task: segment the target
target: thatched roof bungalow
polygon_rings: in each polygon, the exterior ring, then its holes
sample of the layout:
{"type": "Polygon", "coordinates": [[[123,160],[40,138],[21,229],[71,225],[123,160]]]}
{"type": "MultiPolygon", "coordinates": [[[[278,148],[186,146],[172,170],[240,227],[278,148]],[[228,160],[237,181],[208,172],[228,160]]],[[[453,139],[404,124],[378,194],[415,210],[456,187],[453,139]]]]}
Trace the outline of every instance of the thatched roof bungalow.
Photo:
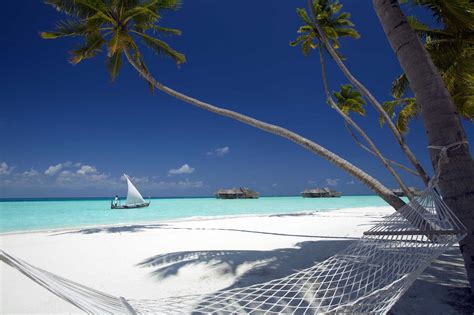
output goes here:
{"type": "Polygon", "coordinates": [[[324,188],[306,189],[302,192],[301,193],[302,196],[306,198],[315,198],[334,197],[339,197],[341,196],[341,192],[335,191],[326,187],[324,188]]]}
{"type": "Polygon", "coordinates": [[[240,188],[224,189],[220,189],[216,192],[215,193],[216,198],[221,199],[257,199],[260,195],[256,192],[248,188],[242,187],[240,188]]]}
{"type": "MultiPolygon", "coordinates": [[[[408,187],[408,189],[414,196],[418,196],[421,195],[422,191],[416,188],[411,186],[412,187],[408,187]]],[[[405,193],[399,188],[395,188],[397,189],[391,189],[391,190],[396,196],[401,197],[405,196],[405,193]]]]}

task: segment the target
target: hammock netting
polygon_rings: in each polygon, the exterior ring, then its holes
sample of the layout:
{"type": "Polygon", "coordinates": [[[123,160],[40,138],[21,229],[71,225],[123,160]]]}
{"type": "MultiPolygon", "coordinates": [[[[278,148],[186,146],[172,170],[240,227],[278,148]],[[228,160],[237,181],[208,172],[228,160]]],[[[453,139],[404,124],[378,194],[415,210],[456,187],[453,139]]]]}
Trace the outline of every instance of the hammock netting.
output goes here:
{"type": "Polygon", "coordinates": [[[191,295],[160,299],[128,299],[113,296],[87,287],[35,267],[4,252],[0,252],[0,259],[63,299],[89,313],[98,314],[111,313],[115,314],[184,313],[229,313],[274,314],[288,313],[303,314],[330,313],[367,313],[384,314],[388,311],[432,261],[465,236],[467,230],[448,207],[433,187],[429,187],[421,195],[391,215],[384,218],[372,228],[364,233],[363,237],[336,255],[311,267],[282,278],[259,284],[222,291],[206,295],[191,295]]]}

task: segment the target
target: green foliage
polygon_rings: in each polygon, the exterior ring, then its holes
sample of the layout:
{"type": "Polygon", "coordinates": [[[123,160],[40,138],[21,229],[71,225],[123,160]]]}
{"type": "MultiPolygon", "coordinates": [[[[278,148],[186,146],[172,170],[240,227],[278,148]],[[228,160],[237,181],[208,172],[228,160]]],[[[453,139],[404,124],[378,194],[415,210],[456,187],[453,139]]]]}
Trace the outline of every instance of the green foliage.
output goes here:
{"type": "MultiPolygon", "coordinates": [[[[420,5],[428,8],[442,25],[441,29],[433,28],[421,22],[414,16],[408,17],[408,21],[414,30],[418,33],[445,83],[448,90],[453,98],[457,111],[461,117],[473,121],[474,117],[474,3],[469,0],[407,0],[403,2],[415,5],[420,5]]],[[[406,77],[403,73],[392,84],[391,95],[397,99],[402,98],[408,93],[409,85],[406,77]]],[[[407,115],[407,117],[414,117],[417,115],[407,115]]],[[[408,108],[406,112],[414,112],[408,108]]]]}
{"type": "Polygon", "coordinates": [[[171,58],[178,64],[185,63],[185,56],[172,48],[162,40],[152,35],[181,35],[181,31],[176,29],[163,27],[158,24],[161,19],[160,13],[164,10],[178,10],[182,3],[178,0],[55,0],[46,0],[45,2],[69,17],[69,19],[57,23],[54,31],[40,32],[41,37],[45,39],[53,39],[70,36],[84,38],[83,44],[71,51],[70,63],[76,64],[85,59],[94,57],[106,48],[107,53],[106,66],[112,80],[116,78],[122,65],[124,52],[128,52],[143,69],[148,72],[146,65],[137,45],[137,40],[158,54],[171,58]]]}
{"type": "Polygon", "coordinates": [[[357,90],[350,84],[342,85],[340,91],[334,91],[333,94],[336,100],[337,106],[346,114],[353,112],[361,115],[365,115],[365,108],[364,110],[365,101],[363,98],[361,93],[357,90]]]}
{"type": "MultiPolygon", "coordinates": [[[[409,130],[408,126],[410,121],[418,115],[418,107],[415,98],[404,98],[400,99],[396,99],[392,101],[384,102],[383,106],[385,111],[387,112],[392,119],[396,119],[396,127],[402,134],[406,134],[409,130]],[[396,108],[400,108],[397,115],[396,108]]],[[[383,125],[385,120],[381,117],[379,119],[380,124],[383,125]]]]}
{"type": "Polygon", "coordinates": [[[300,34],[295,40],[290,42],[291,47],[300,45],[304,55],[307,56],[311,50],[317,48],[321,37],[319,33],[315,27],[315,23],[321,26],[327,38],[335,49],[340,48],[339,39],[344,37],[359,38],[360,36],[358,32],[354,29],[354,25],[350,20],[350,13],[346,12],[340,13],[342,6],[338,1],[332,0],[312,0],[311,14],[308,14],[306,10],[302,8],[298,8],[296,12],[304,23],[298,30],[297,33],[300,34]]]}

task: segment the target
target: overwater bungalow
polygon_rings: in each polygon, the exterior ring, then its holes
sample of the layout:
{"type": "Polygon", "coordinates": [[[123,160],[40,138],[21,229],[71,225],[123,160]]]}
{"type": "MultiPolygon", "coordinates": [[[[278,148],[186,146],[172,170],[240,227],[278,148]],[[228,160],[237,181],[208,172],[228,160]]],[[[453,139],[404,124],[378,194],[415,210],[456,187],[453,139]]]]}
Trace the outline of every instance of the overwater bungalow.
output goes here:
{"type": "Polygon", "coordinates": [[[302,192],[301,193],[302,196],[306,198],[320,198],[335,197],[339,197],[341,196],[341,192],[335,191],[326,187],[324,188],[306,189],[302,192]]]}
{"type": "MultiPolygon", "coordinates": [[[[421,195],[422,191],[414,187],[411,186],[407,188],[414,196],[418,196],[421,195]]],[[[394,188],[396,189],[391,189],[391,190],[396,196],[400,197],[404,197],[405,195],[405,193],[399,188],[394,188]]]]}
{"type": "Polygon", "coordinates": [[[242,187],[240,188],[224,189],[220,189],[216,192],[215,193],[215,197],[219,199],[255,199],[259,198],[259,194],[256,192],[248,188],[242,187]]]}

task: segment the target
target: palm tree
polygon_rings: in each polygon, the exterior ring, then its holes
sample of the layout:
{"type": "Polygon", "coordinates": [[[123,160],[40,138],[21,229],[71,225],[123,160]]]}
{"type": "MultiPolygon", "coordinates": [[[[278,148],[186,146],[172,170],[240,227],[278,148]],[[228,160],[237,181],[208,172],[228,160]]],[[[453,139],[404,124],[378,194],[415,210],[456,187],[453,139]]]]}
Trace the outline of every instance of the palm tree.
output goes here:
{"type": "Polygon", "coordinates": [[[176,10],[180,5],[179,0],[149,0],[145,1],[133,0],[47,0],[46,3],[70,17],[69,19],[58,23],[55,30],[50,32],[42,32],[41,36],[46,39],[54,39],[69,36],[77,36],[85,39],[83,46],[72,51],[71,63],[78,63],[85,59],[96,56],[105,47],[107,51],[107,67],[112,79],[115,79],[121,67],[124,57],[147,82],[150,86],[187,103],[222,116],[228,117],[265,131],[285,138],[324,158],[356,178],[380,196],[387,202],[396,209],[401,208],[405,203],[377,180],[351,163],[316,143],[287,129],[258,120],[231,110],[220,108],[185,95],[166,86],[156,80],[149,71],[141,54],[137,40],[157,53],[167,56],[179,64],[185,62],[185,57],[160,39],[152,36],[149,32],[177,35],[181,34],[179,30],[163,27],[159,24],[162,10],[176,10]]]}
{"type": "MultiPolygon", "coordinates": [[[[349,83],[345,85],[341,85],[341,91],[333,92],[336,102],[328,93],[328,102],[345,121],[345,125],[349,132],[356,142],[358,144],[364,149],[378,158],[389,172],[394,178],[406,196],[411,200],[413,200],[414,196],[400,177],[390,164],[400,165],[399,164],[384,157],[381,152],[372,140],[361,127],[352,120],[349,115],[350,111],[361,115],[365,115],[365,111],[364,107],[365,103],[361,93],[353,88],[349,83]],[[369,146],[369,149],[359,141],[352,130],[352,128],[358,132],[369,146]]],[[[327,86],[327,80],[324,78],[325,86],[327,86]]],[[[321,59],[322,67],[324,68],[324,63],[321,59]]],[[[322,73],[326,73],[324,69],[322,73]]]]}
{"type": "MultiPolygon", "coordinates": [[[[336,49],[340,47],[339,40],[340,38],[349,37],[356,39],[361,37],[350,20],[350,13],[346,12],[339,13],[342,7],[343,6],[336,1],[324,0],[318,0],[311,3],[311,12],[317,12],[318,22],[321,28],[324,32],[332,47],[336,49]]],[[[294,41],[290,42],[291,46],[301,45],[301,48],[304,55],[308,55],[311,49],[315,49],[320,46],[321,36],[318,30],[314,26],[314,22],[304,8],[298,8],[297,13],[305,24],[298,29],[299,36],[294,41]]]]}
{"type": "MultiPolygon", "coordinates": [[[[444,81],[446,86],[452,97],[458,113],[461,117],[474,122],[474,34],[474,3],[467,0],[453,0],[449,1],[431,0],[411,0],[413,5],[421,5],[431,10],[435,18],[444,26],[440,29],[431,27],[421,22],[414,16],[409,16],[407,20],[424,43],[426,49],[444,81]]],[[[407,98],[403,98],[409,90],[409,85],[406,74],[402,74],[392,84],[391,94],[395,98],[394,102],[401,108],[400,115],[395,117],[398,124],[405,128],[411,118],[418,116],[418,108],[407,98]]],[[[407,132],[406,128],[401,132],[407,132]]]]}
{"type": "MultiPolygon", "coordinates": [[[[365,102],[359,92],[353,89],[351,85],[343,85],[340,92],[334,92],[337,101],[335,102],[331,95],[327,79],[324,57],[324,45],[321,41],[321,36],[318,30],[314,25],[315,23],[309,16],[304,8],[298,8],[297,13],[305,24],[297,30],[299,35],[294,41],[290,42],[291,47],[300,45],[302,52],[306,57],[312,49],[318,48],[322,74],[323,82],[328,104],[344,119],[345,126],[358,145],[379,159],[385,167],[394,178],[404,193],[411,200],[414,196],[390,164],[401,165],[384,157],[375,144],[360,126],[349,116],[349,112],[354,112],[364,116],[365,112],[364,106],[365,102]],[[363,138],[370,148],[367,147],[358,140],[352,129],[353,127],[363,138]]],[[[320,27],[327,36],[331,46],[335,49],[340,48],[339,39],[344,37],[359,38],[359,33],[354,29],[354,25],[350,20],[350,14],[347,12],[340,12],[343,5],[327,0],[312,1],[310,0],[308,5],[312,6],[313,17],[317,15],[320,27]]],[[[337,52],[340,58],[341,54],[337,52]]],[[[400,166],[404,169],[408,168],[400,166]]]]}
{"type": "Polygon", "coordinates": [[[340,5],[337,1],[331,0],[308,0],[309,6],[312,14],[312,18],[308,20],[304,19],[305,23],[315,29],[312,33],[308,33],[308,35],[314,35],[319,42],[323,44],[325,48],[334,60],[346,77],[364,96],[374,107],[379,114],[389,127],[403,152],[411,163],[415,168],[426,185],[429,183],[429,177],[411,150],[406,143],[404,138],[380,103],[361,82],[357,80],[355,76],[351,73],[344,63],[341,55],[335,49],[339,46],[334,44],[334,31],[327,32],[327,15],[330,13],[337,15],[340,9],[340,5]],[[329,7],[333,9],[327,9],[329,7]]]}
{"type": "Polygon", "coordinates": [[[373,0],[373,5],[386,35],[398,59],[410,85],[420,109],[430,147],[430,154],[433,167],[440,175],[438,184],[443,196],[444,201],[450,206],[468,230],[467,236],[460,242],[460,246],[472,292],[474,293],[474,215],[473,211],[474,199],[474,162],[471,156],[465,134],[453,100],[438,70],[417,34],[411,27],[401,10],[398,1],[384,0],[373,0]]]}

